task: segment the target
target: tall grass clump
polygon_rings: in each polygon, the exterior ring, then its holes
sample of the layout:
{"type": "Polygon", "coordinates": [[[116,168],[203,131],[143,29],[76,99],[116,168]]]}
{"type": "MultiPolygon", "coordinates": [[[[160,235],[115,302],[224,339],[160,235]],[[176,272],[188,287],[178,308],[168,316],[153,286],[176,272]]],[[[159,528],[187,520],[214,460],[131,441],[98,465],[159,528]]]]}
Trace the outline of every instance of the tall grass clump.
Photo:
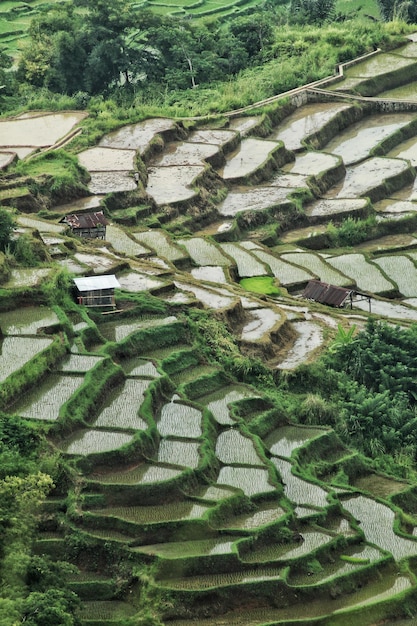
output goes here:
{"type": "Polygon", "coordinates": [[[88,195],[88,190],[86,186],[89,179],[89,175],[85,169],[79,164],[77,158],[63,149],[44,153],[31,159],[19,161],[13,170],[18,174],[29,177],[28,187],[35,196],[41,195],[50,198],[52,202],[61,202],[70,198],[88,195]]]}

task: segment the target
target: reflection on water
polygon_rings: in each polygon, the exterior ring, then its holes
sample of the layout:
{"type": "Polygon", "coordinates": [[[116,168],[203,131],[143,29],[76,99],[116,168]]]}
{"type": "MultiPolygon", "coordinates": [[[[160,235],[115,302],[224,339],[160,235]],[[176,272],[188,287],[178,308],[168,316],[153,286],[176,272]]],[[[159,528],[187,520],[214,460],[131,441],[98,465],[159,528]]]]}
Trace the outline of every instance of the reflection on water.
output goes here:
{"type": "Polygon", "coordinates": [[[265,444],[272,454],[289,458],[294,450],[300,447],[308,441],[318,436],[325,434],[325,430],[318,428],[314,428],[295,426],[283,426],[274,430],[265,440],[265,444]]]}
{"type": "Polygon", "coordinates": [[[29,335],[38,333],[38,329],[59,323],[58,317],[55,312],[45,307],[28,306],[6,312],[0,312],[0,328],[4,334],[13,335],[20,335],[24,334],[29,335]]]}
{"type": "Polygon", "coordinates": [[[293,369],[306,360],[309,355],[323,343],[323,331],[321,326],[317,323],[305,321],[299,321],[292,324],[297,334],[296,340],[283,360],[277,365],[277,369],[293,369]]]}
{"type": "Polygon", "coordinates": [[[369,156],[371,150],[384,139],[410,122],[414,119],[414,114],[400,113],[395,114],[373,115],[366,117],[362,120],[352,125],[329,142],[325,148],[326,152],[330,152],[338,155],[342,157],[345,165],[356,163],[369,156]]]}
{"type": "Polygon", "coordinates": [[[233,155],[228,158],[225,166],[218,171],[219,175],[226,180],[243,177],[252,173],[264,163],[268,158],[280,145],[278,142],[258,139],[250,137],[242,140],[238,149],[233,155]]]}
{"type": "Polygon", "coordinates": [[[303,141],[321,129],[341,111],[348,109],[351,105],[336,103],[316,103],[314,104],[308,104],[300,107],[280,124],[277,130],[272,134],[271,138],[277,140],[283,141],[287,149],[292,150],[299,150],[303,148],[303,141]]]}

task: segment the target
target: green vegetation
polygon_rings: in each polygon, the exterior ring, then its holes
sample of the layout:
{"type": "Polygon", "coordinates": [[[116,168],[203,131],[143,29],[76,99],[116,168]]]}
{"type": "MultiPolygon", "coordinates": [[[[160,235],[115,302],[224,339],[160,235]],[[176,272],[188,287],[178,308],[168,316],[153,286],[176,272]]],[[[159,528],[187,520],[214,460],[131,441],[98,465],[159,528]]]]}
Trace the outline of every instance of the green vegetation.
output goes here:
{"type": "Polygon", "coordinates": [[[274,278],[265,276],[266,277],[255,277],[242,279],[239,284],[245,289],[252,292],[271,296],[278,296],[280,292],[275,283],[276,282],[274,278]]]}
{"type": "MultiPolygon", "coordinates": [[[[245,294],[234,285],[231,309],[208,310],[170,298],[174,281],[169,278],[160,289],[166,299],[147,293],[116,292],[117,309],[105,321],[139,323],[121,342],[106,340],[102,313],[75,307],[70,272],[58,264],[65,252],[82,250],[82,244],[66,234],[55,244],[46,244],[34,227],[13,238],[16,214],[23,206],[46,219],[60,219],[59,205],[88,194],[88,175],[73,154],[122,125],[155,116],[209,115],[220,120],[224,111],[245,106],[331,74],[335,65],[378,47],[395,48],[417,18],[413,3],[400,1],[296,0],[235,5],[224,2],[214,7],[177,2],[149,3],[150,11],[123,0],[77,0],[53,6],[8,4],[11,32],[32,8],[34,20],[27,27],[27,42],[11,72],[11,58],[0,52],[0,94],[2,110],[77,108],[88,111],[80,136],[67,148],[44,153],[11,165],[2,176],[0,219],[0,259],[3,284],[12,270],[47,266],[52,272],[34,288],[0,290],[0,309],[9,311],[27,304],[54,307],[59,322],[38,332],[52,338],[49,345],[0,383],[0,626],[78,626],[82,623],[157,626],[172,619],[204,619],[215,602],[217,615],[249,606],[285,606],[315,599],[338,598],[359,590],[367,578],[384,579],[383,557],[349,556],[343,552],[366,537],[366,530],[341,512],[349,491],[338,498],[334,485],[355,487],[355,480],[375,469],[398,479],[416,480],[417,326],[398,327],[369,320],[364,330],[341,324],[324,329],[329,348],[316,362],[287,372],[268,366],[285,349],[291,323],[275,324],[269,341],[246,345],[239,335],[250,293],[284,298],[275,278],[260,275],[240,281],[245,294]],[[50,423],[47,411],[29,421],[12,413],[17,399],[48,386],[70,350],[85,359],[98,358],[96,366],[60,376],[63,388],[77,388],[50,423]],[[126,416],[114,415],[115,430],[108,424],[98,429],[95,421],[110,397],[143,376],[143,400],[126,416]],[[307,434],[284,461],[264,443],[278,429],[290,423],[295,432],[307,425],[319,426],[311,442],[307,434]],[[317,588],[309,582],[296,590],[287,581],[292,571],[326,581],[317,588]],[[99,442],[101,436],[109,448],[80,445],[71,458],[63,453],[75,441],[99,442]],[[324,574],[339,560],[352,567],[345,578],[324,574]],[[146,374],[131,374],[134,360],[139,358],[146,374]],[[167,558],[155,543],[166,544],[177,558],[167,558]],[[158,326],[145,323],[158,316],[165,321],[158,326]],[[349,534],[339,530],[340,520],[349,525],[349,534]],[[386,19],[401,18],[389,23],[379,22],[380,12],[386,19]]],[[[124,225],[163,226],[170,220],[170,208],[157,208],[138,190],[105,198],[105,214],[124,225]]],[[[331,223],[323,237],[326,247],[350,247],[390,232],[392,225],[368,217],[331,223]]],[[[303,191],[286,215],[252,217],[264,240],[276,243],[280,226],[303,218],[303,191]]],[[[398,533],[413,534],[417,509],[412,496],[390,501],[398,533]]],[[[260,132],[265,137],[290,104],[265,104],[260,132]]],[[[399,607],[367,607],[370,624],[379,622],[399,607]]],[[[173,215],[172,230],[190,232],[194,216],[173,215]]],[[[103,241],[90,243],[87,254],[102,253],[113,259],[115,251],[103,241]]],[[[415,565],[407,552],[399,568],[414,582],[415,565]]],[[[194,120],[180,121],[171,142],[198,125],[194,120]]],[[[415,232],[415,216],[397,221],[398,232],[415,232]]],[[[154,272],[174,276],[175,267],[160,267],[150,258],[154,272]]],[[[148,258],[131,261],[139,276],[148,258]]],[[[179,283],[190,269],[184,252],[179,283]]],[[[159,136],[150,151],[162,150],[164,140],[159,136]]],[[[117,261],[124,270],[131,260],[121,254],[117,261]]],[[[145,157],[136,164],[145,182],[145,157]]],[[[223,196],[214,180],[211,198],[223,196]]],[[[411,597],[401,610],[415,610],[411,597]]],[[[243,220],[232,228],[253,228],[243,220]]],[[[297,302],[291,315],[298,320],[297,302]]]]}

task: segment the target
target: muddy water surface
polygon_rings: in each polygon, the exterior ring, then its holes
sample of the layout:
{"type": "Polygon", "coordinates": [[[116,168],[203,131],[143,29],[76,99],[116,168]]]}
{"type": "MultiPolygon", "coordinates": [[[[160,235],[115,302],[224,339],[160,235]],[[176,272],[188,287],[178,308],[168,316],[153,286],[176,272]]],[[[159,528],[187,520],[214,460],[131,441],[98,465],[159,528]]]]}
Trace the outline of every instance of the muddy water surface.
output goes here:
{"type": "Polygon", "coordinates": [[[88,184],[89,193],[102,195],[104,194],[136,190],[136,184],[133,178],[128,171],[109,171],[95,172],[90,172],[91,178],[90,182],[88,184]]]}
{"type": "Polygon", "coordinates": [[[299,150],[303,148],[303,141],[307,139],[312,134],[316,133],[340,112],[349,108],[351,105],[334,103],[318,103],[314,104],[308,104],[299,108],[281,123],[277,129],[271,136],[272,139],[283,141],[286,147],[290,150],[299,150]]]}
{"type": "Polygon", "coordinates": [[[191,275],[196,279],[203,282],[211,282],[217,284],[224,284],[228,282],[225,272],[224,268],[219,266],[202,266],[204,267],[194,268],[191,271],[191,275]]]}
{"type": "Polygon", "coordinates": [[[365,540],[391,553],[396,561],[406,557],[417,555],[417,541],[407,540],[394,533],[393,527],[395,515],[393,511],[387,506],[363,496],[358,496],[342,500],[342,506],[346,510],[359,522],[359,526],[365,534],[365,540]]]}
{"type": "Polygon", "coordinates": [[[287,498],[296,505],[306,505],[314,507],[325,508],[328,504],[328,492],[316,484],[305,481],[292,473],[292,464],[288,461],[273,456],[272,462],[277,469],[282,479],[284,486],[284,492],[287,498]]]}
{"type": "Polygon", "coordinates": [[[321,436],[327,431],[317,428],[305,428],[297,426],[283,426],[278,428],[265,439],[265,446],[269,449],[271,453],[277,456],[290,457],[293,451],[312,439],[319,436],[321,436]]]}
{"type": "Polygon", "coordinates": [[[382,114],[367,116],[362,120],[350,126],[344,131],[339,134],[325,146],[326,152],[334,153],[342,157],[345,164],[348,165],[356,163],[369,156],[371,149],[373,148],[384,139],[406,125],[411,122],[415,115],[411,113],[397,113],[393,114],[382,114]]]}
{"type": "Polygon", "coordinates": [[[148,169],[148,181],[146,191],[155,201],[157,204],[162,205],[188,200],[198,195],[191,187],[196,178],[204,171],[204,166],[200,165],[176,165],[178,166],[160,167],[153,167],[148,169]]]}
{"type": "Polygon", "coordinates": [[[136,152],[133,150],[127,150],[98,147],[92,147],[78,154],[78,158],[81,165],[86,168],[89,172],[96,171],[128,171],[134,169],[134,161],[136,152]]]}
{"type": "Polygon", "coordinates": [[[218,147],[212,144],[185,142],[180,143],[173,143],[169,144],[163,154],[153,160],[153,166],[181,166],[200,165],[208,158],[213,156],[218,153],[218,147]]]}
{"type": "Polygon", "coordinates": [[[368,59],[349,67],[345,69],[345,74],[347,78],[353,77],[368,78],[372,78],[375,76],[403,68],[409,65],[415,64],[416,60],[412,58],[408,58],[402,57],[396,54],[379,53],[372,56],[368,59]]]}
{"type": "Polygon", "coordinates": [[[135,124],[125,126],[120,129],[109,134],[102,138],[99,144],[100,146],[117,148],[132,149],[142,152],[147,148],[150,142],[158,133],[175,128],[175,123],[169,119],[157,118],[159,119],[151,119],[135,124]]]}
{"type": "Polygon", "coordinates": [[[288,172],[300,174],[307,176],[317,175],[327,170],[332,169],[339,165],[340,161],[338,157],[334,155],[311,151],[305,154],[297,156],[295,162],[290,163],[285,165],[283,169],[288,172]]]}
{"type": "Polygon", "coordinates": [[[367,207],[367,199],[360,199],[362,198],[354,199],[345,198],[343,199],[323,199],[312,203],[306,207],[306,214],[312,217],[323,217],[331,219],[332,215],[349,214],[354,214],[355,212],[362,211],[367,207]]]}
{"type": "Polygon", "coordinates": [[[26,146],[33,147],[33,150],[39,147],[47,147],[52,145],[59,139],[66,135],[77,124],[87,116],[84,112],[77,112],[72,112],[39,114],[28,118],[24,117],[0,121],[0,147],[13,147],[26,146]]]}
{"type": "Polygon", "coordinates": [[[296,340],[284,359],[277,365],[277,369],[292,369],[296,367],[307,360],[307,359],[323,342],[323,331],[321,326],[316,323],[305,321],[293,322],[293,326],[297,334],[296,340]]]}
{"type": "Polygon", "coordinates": [[[404,100],[410,100],[414,101],[417,100],[417,81],[413,81],[399,87],[379,93],[378,96],[380,98],[404,100]]]}
{"type": "Polygon", "coordinates": [[[28,335],[37,334],[39,329],[53,325],[59,322],[58,318],[55,312],[45,307],[28,306],[6,312],[0,312],[0,327],[3,334],[12,335],[28,335]]]}
{"type": "Polygon", "coordinates": [[[256,189],[250,188],[236,188],[228,193],[227,197],[218,205],[217,209],[221,215],[228,216],[233,216],[240,212],[249,211],[265,210],[270,207],[273,207],[290,200],[289,196],[296,188],[285,188],[269,186],[257,186],[256,189]]]}
{"type": "Polygon", "coordinates": [[[362,163],[347,169],[345,178],[343,182],[333,187],[326,195],[333,198],[337,197],[342,198],[356,198],[359,196],[364,196],[383,183],[392,176],[400,174],[409,168],[407,161],[398,159],[392,159],[377,157],[369,159],[362,163]]]}
{"type": "Polygon", "coordinates": [[[251,342],[257,341],[273,330],[278,323],[282,320],[282,315],[278,310],[274,310],[270,308],[261,308],[248,312],[247,315],[248,320],[244,325],[241,332],[241,340],[251,342]]]}
{"type": "Polygon", "coordinates": [[[225,166],[218,171],[219,175],[226,180],[237,179],[249,175],[259,168],[268,158],[271,154],[280,144],[277,142],[264,140],[253,138],[247,138],[242,140],[238,150],[229,157],[225,166]]]}

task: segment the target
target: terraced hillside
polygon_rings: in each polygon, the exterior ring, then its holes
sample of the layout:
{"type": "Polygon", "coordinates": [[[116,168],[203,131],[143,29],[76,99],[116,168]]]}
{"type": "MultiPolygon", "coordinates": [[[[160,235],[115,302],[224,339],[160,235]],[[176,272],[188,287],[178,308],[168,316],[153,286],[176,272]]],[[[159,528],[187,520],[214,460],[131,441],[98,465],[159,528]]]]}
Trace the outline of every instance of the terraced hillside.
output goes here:
{"type": "MultiPolygon", "coordinates": [[[[329,427],[297,425],[288,411],[280,384],[330,344],[340,328],[363,327],[371,314],[406,327],[417,319],[415,164],[417,103],[346,95],[368,82],[369,67],[357,64],[345,81],[288,95],[289,105],[272,107],[269,114],[238,115],[211,121],[156,119],[124,127],[77,156],[90,175],[88,198],[44,209],[29,183],[3,174],[2,204],[16,209],[17,235],[35,234],[45,252],[42,267],[5,271],[1,287],[9,307],[0,317],[4,340],[0,360],[2,409],[9,414],[43,422],[52,445],[75,470],[59,483],[40,513],[36,552],[67,560],[76,565],[68,583],[82,600],[81,621],[87,625],[136,623],[151,606],[166,626],[240,624],[371,624],[412,613],[416,595],[417,522],[414,485],[372,472],[357,453],[345,447],[329,427]],[[36,304],[45,301],[45,285],[58,276],[67,285],[64,269],[73,276],[115,274],[120,282],[115,311],[93,311],[68,300],[53,308],[36,304]],[[357,290],[372,298],[355,301],[353,310],[325,307],[300,297],[311,278],[357,290]],[[103,207],[111,222],[104,242],[73,238],[59,220],[65,214],[103,207]],[[377,239],[342,249],[335,246],[337,226],[374,216],[377,239]],[[10,367],[11,351],[21,358],[10,367]],[[256,375],[263,377],[263,387],[255,386],[256,375]],[[137,186],[132,173],[141,172],[137,186]]],[[[412,41],[394,55],[375,55],[381,75],[415,67],[416,44],[412,41]]],[[[15,144],[9,141],[3,153],[37,151],[41,146],[19,130],[15,144]]],[[[57,141],[43,136],[45,147],[57,141]]]]}

